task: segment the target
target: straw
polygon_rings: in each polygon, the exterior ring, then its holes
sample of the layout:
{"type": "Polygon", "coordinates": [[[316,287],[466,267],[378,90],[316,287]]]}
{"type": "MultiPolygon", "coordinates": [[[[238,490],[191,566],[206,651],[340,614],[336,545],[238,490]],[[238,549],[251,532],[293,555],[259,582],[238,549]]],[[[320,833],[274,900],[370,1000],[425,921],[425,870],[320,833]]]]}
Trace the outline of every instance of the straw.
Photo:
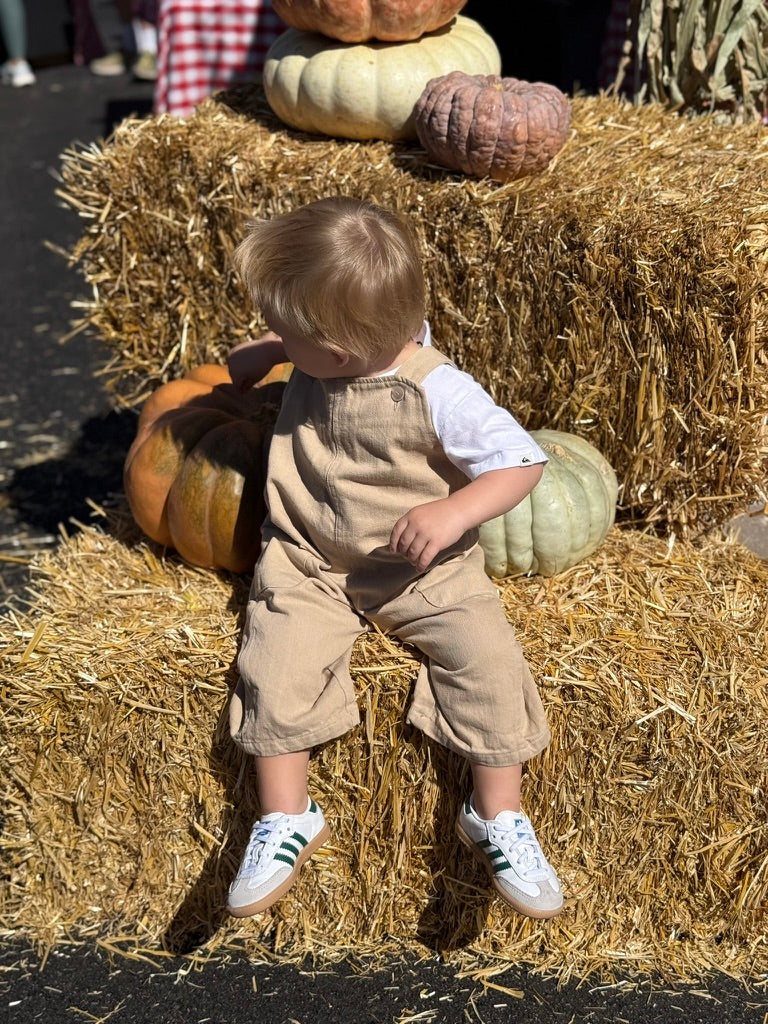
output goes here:
{"type": "Polygon", "coordinates": [[[409,213],[417,226],[430,292],[429,308],[436,344],[474,375],[530,429],[544,427],[579,433],[596,446],[616,469],[620,484],[620,517],[686,539],[723,522],[764,494],[768,439],[768,373],[766,295],[768,138],[760,125],[723,125],[714,117],[680,117],[652,104],[636,107],[610,96],[574,98],[572,137],[544,174],[503,185],[452,173],[429,164],[423,150],[407,143],[352,142],[290,131],[271,113],[258,86],[246,86],[207,100],[189,120],[162,116],[124,121],[106,143],[72,147],[63,154],[60,199],[83,217],[83,232],[71,256],[91,290],[75,330],[87,327],[102,336],[111,360],[104,379],[123,404],[139,405],[159,382],[179,375],[200,362],[222,361],[232,344],[265,325],[246,306],[244,290],[231,269],[230,255],[248,215],[264,217],[329,194],[358,194],[409,213]]]}
{"type": "Polygon", "coordinates": [[[0,618],[2,721],[0,756],[5,823],[0,842],[7,881],[0,895],[0,933],[25,937],[42,949],[84,940],[125,956],[186,955],[194,966],[240,951],[255,959],[330,962],[353,955],[379,967],[406,951],[440,957],[466,974],[483,979],[521,962],[560,979],[659,973],[668,978],[696,979],[714,971],[758,981],[768,973],[768,813],[765,766],[768,761],[768,565],[728,538],[670,544],[636,530],[614,527],[600,550],[560,576],[507,578],[496,584],[542,692],[554,735],[550,748],[526,767],[523,801],[564,884],[567,907],[549,924],[522,918],[491,895],[487,878],[456,840],[453,819],[469,784],[464,763],[403,724],[419,656],[393,639],[373,632],[357,642],[352,663],[363,723],[346,736],[313,752],[309,785],[331,824],[331,839],[305,867],[295,888],[271,911],[242,922],[224,912],[227,889],[258,811],[250,761],[230,741],[225,720],[249,579],[192,568],[141,539],[124,507],[98,511],[102,523],[86,524],[34,563],[29,608],[0,618]]]}

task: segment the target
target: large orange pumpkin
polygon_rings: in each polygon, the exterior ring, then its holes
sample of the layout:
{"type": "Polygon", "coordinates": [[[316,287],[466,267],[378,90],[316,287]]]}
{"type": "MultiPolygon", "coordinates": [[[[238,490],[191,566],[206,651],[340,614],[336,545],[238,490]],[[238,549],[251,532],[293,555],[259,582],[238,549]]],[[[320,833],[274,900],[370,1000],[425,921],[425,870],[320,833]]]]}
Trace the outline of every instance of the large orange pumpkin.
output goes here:
{"type": "Polygon", "coordinates": [[[175,548],[184,559],[198,566],[244,572],[253,568],[260,546],[260,529],[265,513],[263,490],[268,445],[291,364],[280,364],[255,387],[243,393],[236,390],[225,367],[207,364],[195,368],[186,377],[161,385],[142,407],[135,439],[127,455],[124,468],[124,488],[135,521],[150,538],[163,545],[175,548]]]}
{"type": "Polygon", "coordinates": [[[273,0],[274,11],[287,25],[300,30],[316,33],[345,42],[366,42],[373,39],[389,42],[409,41],[443,27],[465,6],[467,0],[273,0]]]}

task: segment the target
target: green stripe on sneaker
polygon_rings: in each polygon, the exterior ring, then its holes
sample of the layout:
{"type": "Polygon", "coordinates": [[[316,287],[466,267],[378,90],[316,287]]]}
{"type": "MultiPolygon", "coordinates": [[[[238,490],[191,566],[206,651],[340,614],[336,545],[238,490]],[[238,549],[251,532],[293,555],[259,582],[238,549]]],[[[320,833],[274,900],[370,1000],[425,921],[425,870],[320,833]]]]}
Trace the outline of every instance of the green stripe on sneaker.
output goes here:
{"type": "Polygon", "coordinates": [[[497,873],[511,867],[504,853],[499,847],[487,840],[483,839],[478,841],[477,845],[483,849],[493,871],[497,873]]]}
{"type": "Polygon", "coordinates": [[[290,841],[286,840],[280,845],[279,849],[291,854],[295,857],[297,857],[300,851],[300,847],[296,847],[292,845],[290,841]]]}
{"type": "Polygon", "coordinates": [[[274,860],[283,862],[293,868],[295,865],[295,857],[289,857],[279,852],[274,855],[274,860]]]}
{"type": "Polygon", "coordinates": [[[290,838],[293,840],[297,840],[303,847],[307,845],[308,840],[299,833],[295,831],[290,838]]]}

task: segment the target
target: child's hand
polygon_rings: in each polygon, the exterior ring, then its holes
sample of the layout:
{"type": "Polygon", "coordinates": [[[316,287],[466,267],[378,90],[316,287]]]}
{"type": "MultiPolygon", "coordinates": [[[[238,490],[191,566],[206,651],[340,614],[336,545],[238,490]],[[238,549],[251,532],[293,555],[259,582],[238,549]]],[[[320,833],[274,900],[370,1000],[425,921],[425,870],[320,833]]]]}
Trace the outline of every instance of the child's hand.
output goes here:
{"type": "Polygon", "coordinates": [[[244,391],[256,384],[278,363],[285,361],[285,354],[281,338],[272,331],[268,331],[257,339],[248,339],[234,347],[229,353],[227,365],[232,380],[237,390],[244,391]]]}
{"type": "Polygon", "coordinates": [[[414,507],[396,522],[390,538],[390,550],[401,555],[413,565],[424,571],[436,556],[443,550],[460,539],[468,527],[464,517],[450,500],[438,500],[414,507]]]}
{"type": "Polygon", "coordinates": [[[397,521],[390,537],[390,550],[400,554],[421,570],[425,570],[438,553],[457,541],[466,531],[506,512],[520,503],[540,480],[543,470],[541,463],[484,472],[446,498],[416,506],[397,521]]]}

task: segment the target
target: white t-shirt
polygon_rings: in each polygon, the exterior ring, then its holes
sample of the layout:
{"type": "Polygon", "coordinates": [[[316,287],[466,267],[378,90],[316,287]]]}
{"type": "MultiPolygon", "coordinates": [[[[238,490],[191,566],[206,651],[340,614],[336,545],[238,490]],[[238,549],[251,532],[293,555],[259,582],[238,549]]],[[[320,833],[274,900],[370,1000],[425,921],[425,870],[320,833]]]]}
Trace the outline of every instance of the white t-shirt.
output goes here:
{"type": "MultiPolygon", "coordinates": [[[[496,405],[490,396],[474,378],[450,364],[442,364],[430,372],[422,382],[436,434],[449,460],[472,480],[490,470],[502,469],[547,462],[549,458],[508,411],[496,405]]],[[[421,345],[431,345],[431,333],[427,322],[421,345]]],[[[396,369],[388,371],[388,375],[396,373],[396,369]]]]}

